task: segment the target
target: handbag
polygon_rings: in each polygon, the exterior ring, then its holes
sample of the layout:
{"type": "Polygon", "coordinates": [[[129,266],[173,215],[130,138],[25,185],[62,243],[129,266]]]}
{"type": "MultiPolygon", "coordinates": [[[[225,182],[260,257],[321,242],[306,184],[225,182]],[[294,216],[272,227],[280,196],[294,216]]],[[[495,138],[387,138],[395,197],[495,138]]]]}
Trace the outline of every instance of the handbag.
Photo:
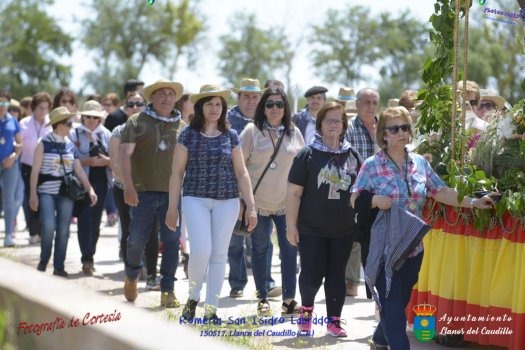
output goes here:
{"type": "MultiPolygon", "coordinates": [[[[245,237],[250,236],[253,231],[248,231],[248,225],[246,221],[245,217],[247,206],[244,200],[241,200],[243,209],[242,210],[242,216],[240,220],[238,220],[233,230],[234,234],[245,237]]],[[[262,179],[266,173],[275,158],[277,154],[281,144],[284,137],[284,131],[279,140],[270,159],[262,173],[253,191],[254,196],[255,193],[260,184],[262,179]]]]}
{"type": "Polygon", "coordinates": [[[67,173],[66,170],[62,155],[62,152],[59,153],[60,157],[61,163],[64,173],[63,179],[59,193],[68,197],[74,201],[79,201],[85,199],[87,195],[87,193],[83,187],[81,181],[75,176],[73,172],[67,173]]]}

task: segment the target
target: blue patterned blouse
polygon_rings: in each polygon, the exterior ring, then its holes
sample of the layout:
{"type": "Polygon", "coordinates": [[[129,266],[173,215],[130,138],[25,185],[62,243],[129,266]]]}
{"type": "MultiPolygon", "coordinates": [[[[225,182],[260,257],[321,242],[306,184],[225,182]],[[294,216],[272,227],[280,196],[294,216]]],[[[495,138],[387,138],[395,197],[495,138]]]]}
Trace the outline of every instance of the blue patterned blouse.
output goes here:
{"type": "Polygon", "coordinates": [[[189,196],[222,200],[238,198],[238,193],[237,180],[234,172],[232,160],[232,150],[240,144],[238,134],[234,129],[215,137],[208,137],[201,134],[200,131],[188,126],[181,133],[177,142],[183,144],[188,150],[188,161],[183,186],[183,196],[189,196]]]}

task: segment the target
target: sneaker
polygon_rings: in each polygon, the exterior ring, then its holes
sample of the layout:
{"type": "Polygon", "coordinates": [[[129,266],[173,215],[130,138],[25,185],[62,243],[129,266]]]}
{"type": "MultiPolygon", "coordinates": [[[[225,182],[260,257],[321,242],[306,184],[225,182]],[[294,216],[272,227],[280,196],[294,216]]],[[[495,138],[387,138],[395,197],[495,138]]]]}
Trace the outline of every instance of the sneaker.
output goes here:
{"type": "Polygon", "coordinates": [[[62,277],[66,278],[68,277],[68,273],[63,269],[54,269],[53,274],[53,275],[62,277]]]}
{"type": "Polygon", "coordinates": [[[85,274],[89,276],[92,276],[95,269],[94,270],[93,262],[84,262],[82,266],[82,270],[84,273],[85,274]]]}
{"type": "Polygon", "coordinates": [[[29,244],[32,245],[32,244],[36,244],[40,243],[40,236],[38,235],[34,235],[36,236],[30,236],[29,240],[29,244]]]}
{"type": "Polygon", "coordinates": [[[43,272],[47,271],[46,270],[46,266],[47,264],[42,263],[44,262],[39,262],[38,267],[37,265],[37,270],[43,272]]]}
{"type": "Polygon", "coordinates": [[[370,350],[388,350],[388,346],[386,345],[380,345],[375,343],[372,339],[368,339],[368,343],[370,348],[370,350]]]}
{"type": "Polygon", "coordinates": [[[156,291],[160,291],[160,282],[158,278],[154,275],[149,275],[147,278],[146,285],[146,289],[149,290],[156,291]]]}
{"type": "Polygon", "coordinates": [[[115,226],[118,221],[118,216],[115,214],[109,214],[107,217],[107,221],[105,226],[107,227],[111,227],[115,226]]]}
{"type": "Polygon", "coordinates": [[[206,324],[211,325],[209,324],[215,325],[219,325],[222,323],[220,318],[215,314],[217,313],[213,313],[211,314],[205,315],[205,317],[203,319],[204,322],[202,323],[206,324]]]}
{"type": "Polygon", "coordinates": [[[341,327],[341,321],[340,317],[333,317],[335,316],[331,317],[331,321],[327,324],[327,333],[335,337],[347,337],[347,333],[346,330],[341,327]]]}
{"type": "Polygon", "coordinates": [[[281,296],[282,294],[282,288],[277,286],[269,289],[268,292],[267,296],[270,298],[276,298],[281,296]]]}
{"type": "Polygon", "coordinates": [[[12,235],[7,235],[4,239],[4,247],[14,247],[15,245],[15,243],[13,239],[12,235]]]}
{"type": "Polygon", "coordinates": [[[124,287],[124,295],[127,301],[131,302],[135,301],[138,295],[137,282],[137,280],[132,280],[127,277],[126,276],[124,287]]]}
{"type": "Polygon", "coordinates": [[[354,297],[358,295],[358,284],[355,284],[351,282],[350,281],[347,285],[346,290],[346,296],[349,296],[354,297]]]}
{"type": "Polygon", "coordinates": [[[185,317],[187,321],[188,320],[194,319],[197,305],[198,305],[198,301],[192,300],[193,299],[188,299],[186,304],[182,312],[181,317],[185,317]]]}
{"type": "Polygon", "coordinates": [[[180,303],[177,299],[174,292],[172,291],[170,292],[161,292],[161,299],[160,306],[166,308],[176,308],[180,307],[180,303]]]}
{"type": "Polygon", "coordinates": [[[297,322],[299,331],[298,334],[310,333],[312,326],[312,319],[314,306],[310,307],[301,306],[297,322]]]}
{"type": "Polygon", "coordinates": [[[239,288],[232,288],[229,295],[232,298],[239,298],[243,296],[243,289],[239,288]]]}

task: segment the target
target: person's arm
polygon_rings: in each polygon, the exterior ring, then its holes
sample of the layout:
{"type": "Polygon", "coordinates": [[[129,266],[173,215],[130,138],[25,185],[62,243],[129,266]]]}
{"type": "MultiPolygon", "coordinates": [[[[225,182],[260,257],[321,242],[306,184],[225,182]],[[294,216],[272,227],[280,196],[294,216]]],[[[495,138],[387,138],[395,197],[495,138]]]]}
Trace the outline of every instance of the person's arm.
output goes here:
{"type": "Polygon", "coordinates": [[[124,197],[125,203],[131,206],[136,207],[138,204],[138,195],[134,186],[132,177],[131,166],[131,155],[133,154],[136,143],[125,143],[120,145],[120,158],[119,156],[120,164],[119,163],[122,176],[121,182],[122,181],[124,185],[124,197]]]}
{"type": "Polygon", "coordinates": [[[20,132],[19,132],[14,136],[15,144],[14,151],[8,156],[7,157],[3,159],[2,164],[5,169],[9,169],[12,167],[16,160],[19,156],[22,150],[22,137],[20,132]]]}
{"type": "Polygon", "coordinates": [[[299,240],[299,235],[297,227],[298,214],[299,212],[301,198],[303,193],[304,187],[288,182],[287,188],[286,207],[286,236],[290,244],[297,247],[299,240]]]}
{"type": "Polygon", "coordinates": [[[82,165],[78,159],[74,159],[74,161],[73,166],[75,175],[78,177],[87,193],[90,198],[92,208],[95,205],[98,199],[96,194],[86,174],[83,169],[82,165]]]}
{"type": "Polygon", "coordinates": [[[179,218],[178,208],[183,179],[188,161],[188,148],[179,142],[175,147],[172,166],[172,173],[170,177],[169,190],[169,205],[165,220],[166,226],[172,230],[175,230],[179,222],[178,218],[179,218]]]}
{"type": "Polygon", "coordinates": [[[122,175],[119,164],[120,141],[120,139],[116,137],[111,137],[109,145],[109,150],[110,166],[112,170],[114,176],[120,181],[122,181],[122,175]]]}
{"type": "Polygon", "coordinates": [[[245,218],[248,225],[248,231],[252,231],[256,227],[257,223],[257,214],[255,206],[251,182],[244,162],[242,148],[239,146],[237,146],[232,149],[232,161],[235,174],[236,178],[237,178],[238,186],[243,196],[244,201],[246,202],[247,208],[245,218]]]}
{"type": "Polygon", "coordinates": [[[33,163],[30,178],[30,190],[29,205],[31,209],[36,212],[38,210],[39,202],[37,191],[38,180],[40,171],[43,160],[44,151],[42,142],[40,141],[35,149],[33,157],[33,163]]]}
{"type": "Polygon", "coordinates": [[[460,204],[458,201],[458,192],[451,188],[447,187],[443,187],[443,188],[431,196],[437,201],[451,206],[458,206],[462,207],[471,208],[489,209],[494,206],[494,202],[490,196],[490,194],[478,199],[465,196],[460,204]]]}

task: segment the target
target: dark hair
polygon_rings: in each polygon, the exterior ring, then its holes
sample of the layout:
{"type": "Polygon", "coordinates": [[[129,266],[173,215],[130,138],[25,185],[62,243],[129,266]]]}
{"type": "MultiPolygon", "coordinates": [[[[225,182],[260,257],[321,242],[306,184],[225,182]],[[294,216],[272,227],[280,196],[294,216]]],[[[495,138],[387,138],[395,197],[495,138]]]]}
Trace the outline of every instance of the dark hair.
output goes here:
{"type": "Polygon", "coordinates": [[[269,88],[267,87],[274,88],[279,88],[283,90],[284,90],[284,84],[279,80],[270,79],[265,82],[264,88],[269,88]]]}
{"type": "Polygon", "coordinates": [[[49,105],[49,109],[51,110],[52,103],[52,99],[50,94],[46,92],[37,92],[31,99],[30,106],[33,111],[35,110],[37,106],[41,103],[47,102],[49,105]]]}
{"type": "Polygon", "coordinates": [[[97,93],[93,93],[95,94],[91,94],[87,96],[86,101],[94,100],[95,101],[99,102],[101,105],[102,101],[102,97],[97,93]]]}
{"type": "Polygon", "coordinates": [[[342,138],[345,135],[348,128],[348,118],[344,110],[343,106],[336,102],[330,102],[325,104],[319,112],[317,117],[316,120],[316,130],[320,135],[321,133],[321,127],[322,123],[326,116],[327,112],[328,112],[332,110],[339,110],[341,114],[342,118],[343,126],[342,138]]]}
{"type": "Polygon", "coordinates": [[[132,80],[128,80],[124,85],[124,95],[125,97],[128,93],[129,92],[136,91],[138,86],[140,85],[144,85],[144,82],[139,80],[131,79],[132,80]]]}
{"type": "Polygon", "coordinates": [[[67,88],[60,88],[56,93],[53,99],[53,105],[51,109],[52,110],[58,107],[60,107],[60,101],[63,96],[70,97],[73,102],[74,105],[78,104],[77,103],[76,94],[71,90],[67,88]]]}
{"type": "Polygon", "coordinates": [[[195,129],[200,131],[204,131],[205,121],[203,110],[203,106],[206,102],[210,101],[215,97],[219,97],[222,103],[222,110],[221,115],[218,121],[218,129],[224,133],[229,131],[230,127],[229,123],[226,119],[226,115],[228,107],[225,99],[219,96],[208,96],[200,99],[195,103],[194,108],[194,116],[190,122],[190,126],[195,129]]]}
{"type": "Polygon", "coordinates": [[[270,96],[281,96],[285,104],[284,111],[284,115],[282,121],[282,125],[284,126],[286,135],[290,136],[291,132],[291,111],[288,99],[285,92],[282,89],[274,87],[268,87],[264,92],[257,106],[254,117],[254,123],[258,129],[262,132],[264,127],[264,122],[266,121],[265,108],[265,104],[270,96]]]}
{"type": "Polygon", "coordinates": [[[10,101],[12,97],[9,91],[7,90],[2,90],[4,89],[0,90],[0,98],[3,97],[7,99],[9,101],[10,101]]]}
{"type": "Polygon", "coordinates": [[[143,99],[144,102],[146,102],[146,100],[143,94],[142,94],[138,92],[134,92],[134,93],[127,95],[124,101],[126,102],[124,103],[127,103],[129,99],[134,97],[138,95],[139,96],[143,99]]]}
{"type": "Polygon", "coordinates": [[[120,100],[117,94],[113,92],[110,92],[103,97],[102,101],[109,100],[114,107],[118,107],[120,104],[120,100]]]}
{"type": "Polygon", "coordinates": [[[175,104],[175,109],[182,113],[183,106],[185,102],[189,100],[190,93],[185,93],[180,97],[181,98],[177,100],[175,104]]]}

